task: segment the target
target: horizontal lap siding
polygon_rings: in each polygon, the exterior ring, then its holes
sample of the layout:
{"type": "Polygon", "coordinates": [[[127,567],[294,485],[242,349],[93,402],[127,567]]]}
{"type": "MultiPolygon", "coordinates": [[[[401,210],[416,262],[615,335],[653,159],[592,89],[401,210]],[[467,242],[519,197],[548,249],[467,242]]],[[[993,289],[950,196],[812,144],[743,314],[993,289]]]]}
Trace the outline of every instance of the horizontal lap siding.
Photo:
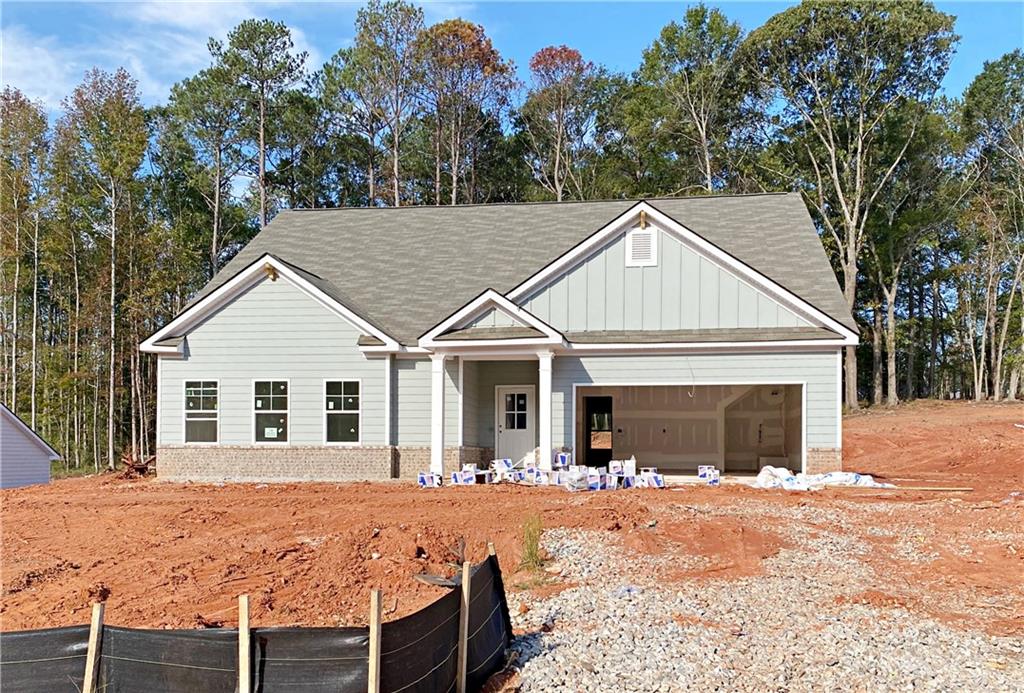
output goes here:
{"type": "Polygon", "coordinates": [[[48,483],[50,471],[49,455],[12,423],[7,420],[5,414],[0,416],[0,488],[11,488],[33,484],[48,483]]]}
{"type": "Polygon", "coordinates": [[[773,353],[755,354],[615,356],[559,356],[554,359],[552,407],[554,447],[573,446],[573,385],[608,384],[652,385],[669,383],[683,385],[695,382],[706,384],[727,383],[739,384],[756,383],[774,384],[807,382],[807,444],[809,448],[838,448],[838,412],[837,351],[819,353],[773,353]]]}
{"type": "Polygon", "coordinates": [[[189,380],[219,380],[220,444],[243,445],[253,442],[253,380],[289,379],[289,443],[297,445],[321,445],[324,440],[324,379],[361,379],[361,436],[363,445],[384,445],[385,364],[382,359],[368,359],[357,348],[360,331],[283,278],[273,282],[266,279],[246,292],[188,334],[186,359],[164,359],[161,365],[160,408],[160,445],[183,444],[184,381],[189,380]]]}
{"type": "Polygon", "coordinates": [[[395,411],[394,416],[396,431],[396,445],[429,445],[431,436],[431,363],[429,359],[395,359],[394,364],[395,387],[393,398],[395,411]]]}

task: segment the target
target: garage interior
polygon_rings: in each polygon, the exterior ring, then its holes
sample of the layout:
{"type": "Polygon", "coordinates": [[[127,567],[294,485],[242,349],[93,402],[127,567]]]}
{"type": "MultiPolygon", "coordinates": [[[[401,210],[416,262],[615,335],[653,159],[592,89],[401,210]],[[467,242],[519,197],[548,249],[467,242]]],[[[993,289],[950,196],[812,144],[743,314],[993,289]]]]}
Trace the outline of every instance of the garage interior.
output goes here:
{"type": "Polygon", "coordinates": [[[586,386],[576,388],[576,425],[577,457],[590,466],[605,466],[610,459],[622,460],[634,455],[639,466],[657,467],[660,472],[671,475],[695,475],[698,465],[714,465],[727,474],[756,474],[764,463],[800,471],[802,459],[802,385],[748,385],[652,386],[586,386]]]}

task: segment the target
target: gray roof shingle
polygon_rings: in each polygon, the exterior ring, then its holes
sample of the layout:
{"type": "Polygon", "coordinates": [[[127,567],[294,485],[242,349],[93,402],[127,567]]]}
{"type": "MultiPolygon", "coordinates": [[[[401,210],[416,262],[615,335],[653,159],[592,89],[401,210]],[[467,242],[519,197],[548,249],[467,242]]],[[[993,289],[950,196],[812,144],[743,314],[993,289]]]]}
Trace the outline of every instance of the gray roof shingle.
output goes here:
{"type": "MultiPolygon", "coordinates": [[[[419,336],[488,288],[507,293],[637,203],[638,199],[613,201],[474,205],[447,207],[353,208],[283,211],[210,281],[196,296],[197,300],[267,253],[295,267],[331,295],[405,345],[415,344],[419,336]]],[[[850,329],[857,329],[804,203],[797,193],[647,199],[648,203],[744,263],[778,283],[850,329]]]]}

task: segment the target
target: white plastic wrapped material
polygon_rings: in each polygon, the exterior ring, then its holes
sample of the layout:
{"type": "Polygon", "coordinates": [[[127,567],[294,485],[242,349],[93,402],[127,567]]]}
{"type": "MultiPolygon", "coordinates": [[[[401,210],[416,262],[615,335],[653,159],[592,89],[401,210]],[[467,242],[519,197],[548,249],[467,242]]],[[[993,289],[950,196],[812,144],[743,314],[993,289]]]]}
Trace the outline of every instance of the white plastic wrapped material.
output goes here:
{"type": "Polygon", "coordinates": [[[571,491],[584,491],[588,489],[588,476],[587,471],[578,469],[568,471],[563,474],[564,486],[571,491]]]}
{"type": "Polygon", "coordinates": [[[766,466],[760,472],[755,480],[751,485],[756,488],[781,488],[788,491],[804,491],[815,490],[829,486],[851,486],[881,488],[896,488],[891,484],[876,482],[871,475],[863,475],[852,472],[830,472],[825,474],[809,475],[801,473],[794,474],[786,468],[766,466]]]}

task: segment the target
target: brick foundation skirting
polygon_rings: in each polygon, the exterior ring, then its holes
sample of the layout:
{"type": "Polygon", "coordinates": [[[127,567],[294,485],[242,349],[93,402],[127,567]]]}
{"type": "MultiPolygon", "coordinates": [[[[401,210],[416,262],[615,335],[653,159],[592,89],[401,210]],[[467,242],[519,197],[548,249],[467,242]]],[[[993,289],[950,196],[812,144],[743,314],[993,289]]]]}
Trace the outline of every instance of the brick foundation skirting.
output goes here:
{"type": "Polygon", "coordinates": [[[811,474],[818,474],[842,470],[842,450],[837,448],[808,448],[806,460],[806,473],[811,474]]]}
{"type": "MultiPolygon", "coordinates": [[[[283,482],[316,481],[328,482],[395,479],[415,479],[417,473],[430,469],[430,446],[367,446],[361,447],[313,446],[164,446],[157,449],[156,471],[158,479],[172,481],[217,482],[283,482]]],[[[471,462],[485,469],[493,457],[493,449],[466,446],[445,448],[444,465],[445,476],[471,462]]]]}

